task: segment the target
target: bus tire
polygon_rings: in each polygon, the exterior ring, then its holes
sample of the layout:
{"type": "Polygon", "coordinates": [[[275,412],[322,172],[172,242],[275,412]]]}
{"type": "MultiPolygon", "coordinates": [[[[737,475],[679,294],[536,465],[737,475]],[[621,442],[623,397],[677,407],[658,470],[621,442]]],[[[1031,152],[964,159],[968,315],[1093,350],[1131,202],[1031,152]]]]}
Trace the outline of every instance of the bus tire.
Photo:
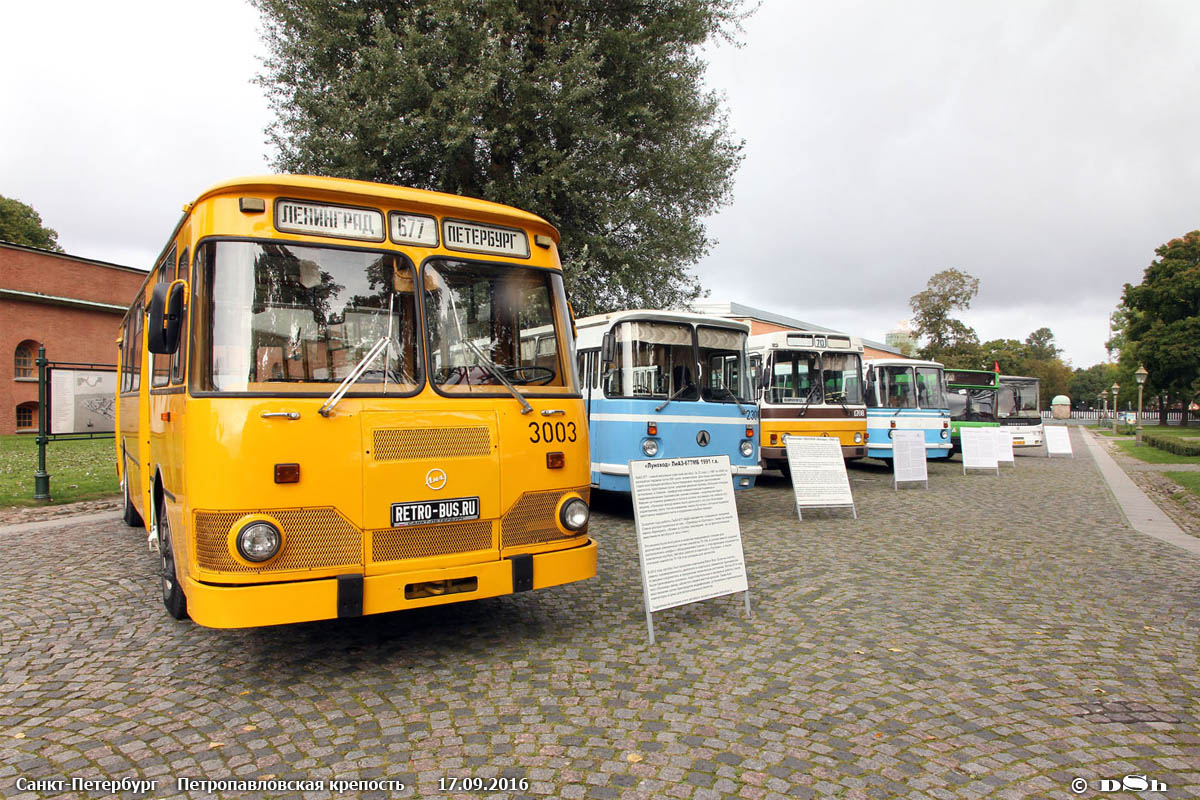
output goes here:
{"type": "Polygon", "coordinates": [[[160,563],[160,581],[164,605],[170,616],[177,620],[188,619],[186,599],[179,582],[172,546],[172,541],[169,525],[169,517],[164,503],[160,503],[158,511],[158,528],[160,563]]]}
{"type": "Polygon", "coordinates": [[[126,525],[130,527],[142,527],[144,523],[143,519],[134,506],[129,495],[127,480],[127,475],[123,473],[121,482],[123,498],[123,509],[122,518],[126,525]]]}

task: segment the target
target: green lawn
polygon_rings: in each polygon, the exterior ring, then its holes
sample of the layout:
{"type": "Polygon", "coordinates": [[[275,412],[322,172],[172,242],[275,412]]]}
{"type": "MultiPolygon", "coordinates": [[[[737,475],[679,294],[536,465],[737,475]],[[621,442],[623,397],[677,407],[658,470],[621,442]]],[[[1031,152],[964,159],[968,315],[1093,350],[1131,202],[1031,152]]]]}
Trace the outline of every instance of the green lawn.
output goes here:
{"type": "Polygon", "coordinates": [[[1179,426],[1164,426],[1143,424],[1143,433],[1151,433],[1158,436],[1167,436],[1179,438],[1192,438],[1200,440],[1200,425],[1189,425],[1186,429],[1179,426]]]}
{"type": "Polygon", "coordinates": [[[1163,464],[1200,464],[1200,457],[1187,457],[1157,449],[1146,444],[1138,446],[1135,440],[1117,441],[1117,445],[1124,452],[1148,463],[1163,464]]]}
{"type": "Polygon", "coordinates": [[[1165,475],[1169,478],[1185,488],[1194,495],[1200,496],[1200,472],[1166,472],[1165,475]]]}
{"type": "MultiPolygon", "coordinates": [[[[50,442],[46,449],[47,471],[50,475],[50,493],[55,504],[115,495],[119,495],[120,490],[115,468],[114,440],[104,439],[50,442]]],[[[33,500],[34,486],[34,473],[37,469],[37,446],[33,435],[0,435],[0,507],[41,504],[33,500]]]]}

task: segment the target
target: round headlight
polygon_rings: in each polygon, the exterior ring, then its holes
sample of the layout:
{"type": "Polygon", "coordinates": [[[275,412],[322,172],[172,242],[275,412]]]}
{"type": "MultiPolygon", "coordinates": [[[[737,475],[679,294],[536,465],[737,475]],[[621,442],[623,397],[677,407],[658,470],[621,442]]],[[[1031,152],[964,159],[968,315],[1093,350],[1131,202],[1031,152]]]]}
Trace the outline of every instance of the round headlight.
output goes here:
{"type": "Polygon", "coordinates": [[[642,449],[644,454],[649,457],[655,457],[659,451],[659,446],[656,440],[647,438],[642,441],[642,449]]]}
{"type": "Polygon", "coordinates": [[[263,562],[273,557],[279,550],[282,539],[280,532],[271,524],[261,521],[256,521],[245,526],[238,534],[236,539],[238,552],[244,559],[254,562],[263,562]]]}
{"type": "Polygon", "coordinates": [[[560,512],[560,518],[563,525],[567,530],[576,531],[581,529],[587,524],[589,517],[589,509],[586,503],[580,498],[572,498],[565,503],[560,512]]]}
{"type": "Polygon", "coordinates": [[[861,433],[855,433],[854,438],[854,443],[859,444],[863,442],[863,438],[861,433]]]}
{"type": "Polygon", "coordinates": [[[740,451],[742,456],[748,458],[752,456],[753,452],[753,444],[748,440],[743,440],[740,445],[740,451]]]}
{"type": "Polygon", "coordinates": [[[948,432],[946,429],[942,429],[941,434],[941,438],[945,439],[948,438],[948,432]]]}

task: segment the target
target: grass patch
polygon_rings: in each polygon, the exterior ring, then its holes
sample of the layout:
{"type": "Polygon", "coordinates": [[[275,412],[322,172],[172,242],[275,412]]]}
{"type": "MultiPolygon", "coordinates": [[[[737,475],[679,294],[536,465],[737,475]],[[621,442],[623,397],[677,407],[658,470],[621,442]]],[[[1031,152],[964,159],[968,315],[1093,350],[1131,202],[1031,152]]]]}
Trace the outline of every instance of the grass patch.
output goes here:
{"type": "Polygon", "coordinates": [[[1117,446],[1125,453],[1148,463],[1161,464],[1200,464],[1200,457],[1191,457],[1178,455],[1144,444],[1139,447],[1135,441],[1118,441],[1117,446]]]}
{"type": "Polygon", "coordinates": [[[1166,476],[1184,488],[1193,495],[1200,497],[1200,472],[1165,472],[1166,476]]]}
{"type": "MultiPolygon", "coordinates": [[[[52,442],[46,448],[47,471],[50,475],[51,503],[57,504],[117,495],[120,490],[115,468],[115,447],[113,439],[96,439],[52,442]]],[[[34,473],[37,469],[37,444],[33,435],[0,435],[0,507],[42,505],[41,501],[33,501],[34,473]]]]}

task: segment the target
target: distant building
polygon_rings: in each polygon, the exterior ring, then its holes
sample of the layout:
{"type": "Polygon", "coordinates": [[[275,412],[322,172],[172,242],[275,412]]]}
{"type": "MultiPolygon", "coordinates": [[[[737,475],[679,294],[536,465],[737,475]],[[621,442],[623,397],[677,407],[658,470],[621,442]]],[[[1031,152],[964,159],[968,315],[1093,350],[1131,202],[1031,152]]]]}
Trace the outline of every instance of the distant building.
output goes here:
{"type": "MultiPolygon", "coordinates": [[[[743,305],[738,303],[727,302],[725,303],[696,303],[691,306],[693,311],[737,320],[750,324],[750,335],[789,330],[810,330],[859,336],[855,333],[837,330],[772,312],[743,305]]],[[[904,355],[902,351],[890,345],[873,341],[860,337],[864,346],[864,358],[892,358],[904,355]]]]}
{"type": "Polygon", "coordinates": [[[111,364],[117,359],[116,340],[121,319],[148,274],[143,270],[0,241],[0,434],[36,431],[38,423],[37,351],[44,344],[48,360],[111,364]]]}

